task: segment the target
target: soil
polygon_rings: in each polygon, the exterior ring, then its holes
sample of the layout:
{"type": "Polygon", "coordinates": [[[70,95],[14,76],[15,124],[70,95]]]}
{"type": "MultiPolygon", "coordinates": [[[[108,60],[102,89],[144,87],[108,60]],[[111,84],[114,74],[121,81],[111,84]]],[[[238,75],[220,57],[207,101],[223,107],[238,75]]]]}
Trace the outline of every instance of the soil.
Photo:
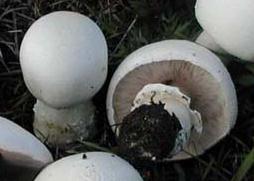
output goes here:
{"type": "Polygon", "coordinates": [[[120,146],[124,153],[132,158],[142,158],[151,160],[161,160],[166,157],[170,157],[170,154],[174,147],[177,134],[182,128],[178,119],[173,112],[171,116],[164,108],[164,103],[156,104],[152,103],[151,105],[143,105],[137,108],[128,115],[123,119],[123,123],[120,128],[120,132],[118,140],[120,146]]]}

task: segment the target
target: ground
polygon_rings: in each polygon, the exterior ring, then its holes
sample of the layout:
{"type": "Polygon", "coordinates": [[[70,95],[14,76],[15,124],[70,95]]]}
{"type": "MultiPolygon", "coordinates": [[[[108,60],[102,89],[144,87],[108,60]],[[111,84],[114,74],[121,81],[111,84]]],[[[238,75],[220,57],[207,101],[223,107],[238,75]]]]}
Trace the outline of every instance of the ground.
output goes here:
{"type": "MultiPolygon", "coordinates": [[[[32,132],[32,128],[33,115],[32,108],[35,101],[34,97],[28,91],[23,81],[19,61],[19,47],[25,32],[32,23],[41,16],[50,12],[57,10],[66,10],[77,11],[90,17],[100,26],[106,37],[109,49],[109,73],[107,81],[101,91],[95,96],[94,101],[98,108],[98,118],[100,122],[100,126],[99,133],[96,139],[73,146],[73,148],[65,152],[60,151],[56,149],[51,149],[56,158],[79,151],[94,150],[118,150],[113,135],[107,122],[105,110],[105,100],[107,88],[110,78],[115,69],[124,58],[133,51],[138,48],[149,43],[167,39],[183,39],[194,40],[202,30],[196,20],[194,14],[194,1],[190,0],[93,0],[86,1],[76,0],[0,0],[0,6],[0,108],[0,115],[8,118],[14,121],[26,129],[32,132]]],[[[159,181],[178,180],[182,181],[186,180],[190,181],[205,180],[254,180],[254,171],[252,165],[254,161],[254,151],[251,151],[254,146],[254,91],[254,64],[243,62],[234,57],[229,56],[220,58],[231,60],[227,67],[236,86],[239,105],[239,112],[236,126],[227,137],[214,147],[201,156],[189,160],[166,163],[153,163],[137,161],[132,161],[132,164],[140,171],[145,181],[159,181]]]]}

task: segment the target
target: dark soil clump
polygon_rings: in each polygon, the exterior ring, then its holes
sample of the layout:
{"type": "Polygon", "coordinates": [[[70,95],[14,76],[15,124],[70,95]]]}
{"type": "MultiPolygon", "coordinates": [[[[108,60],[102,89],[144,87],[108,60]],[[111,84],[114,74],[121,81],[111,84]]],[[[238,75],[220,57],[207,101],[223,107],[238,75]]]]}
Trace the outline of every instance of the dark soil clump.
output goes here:
{"type": "Polygon", "coordinates": [[[164,108],[164,104],[153,104],[151,105],[143,105],[133,111],[128,115],[124,119],[120,129],[119,139],[118,139],[120,147],[122,148],[124,153],[133,158],[140,158],[161,160],[162,159],[170,156],[170,153],[174,147],[177,134],[182,128],[177,117],[176,117],[174,113],[171,116],[164,108]],[[148,152],[150,154],[144,154],[148,152]]]}

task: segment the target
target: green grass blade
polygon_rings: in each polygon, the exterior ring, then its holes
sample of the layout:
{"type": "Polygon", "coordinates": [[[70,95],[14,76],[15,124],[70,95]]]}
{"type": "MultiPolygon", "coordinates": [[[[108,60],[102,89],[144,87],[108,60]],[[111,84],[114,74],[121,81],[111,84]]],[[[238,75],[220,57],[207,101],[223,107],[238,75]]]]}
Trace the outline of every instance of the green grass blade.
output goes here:
{"type": "Polygon", "coordinates": [[[244,180],[244,178],[248,172],[252,167],[253,165],[254,167],[254,148],[253,148],[250,153],[246,156],[243,162],[239,168],[237,172],[234,176],[231,181],[241,181],[243,178],[244,180]]]}

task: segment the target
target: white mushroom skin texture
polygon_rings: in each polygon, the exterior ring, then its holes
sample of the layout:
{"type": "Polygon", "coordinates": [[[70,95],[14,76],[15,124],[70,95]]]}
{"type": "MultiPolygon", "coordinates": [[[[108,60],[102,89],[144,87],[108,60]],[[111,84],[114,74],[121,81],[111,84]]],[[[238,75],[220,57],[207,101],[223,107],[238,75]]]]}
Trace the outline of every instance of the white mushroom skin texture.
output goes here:
{"type": "Polygon", "coordinates": [[[34,128],[36,135],[53,145],[61,146],[82,138],[86,138],[90,134],[87,128],[91,128],[91,119],[93,119],[95,109],[91,102],[91,98],[96,94],[103,84],[106,78],[107,72],[107,46],[105,38],[101,30],[92,20],[85,16],[74,12],[61,11],[51,13],[40,18],[32,24],[26,33],[22,42],[20,50],[20,59],[23,76],[26,84],[31,93],[42,103],[38,104],[34,107],[36,120],[35,118],[34,128]],[[49,109],[49,115],[45,115],[49,109]],[[81,115],[72,116],[77,113],[81,115]],[[66,127],[70,128],[62,131],[66,127]],[[74,128],[70,127],[74,124],[74,128]]]}
{"type": "Polygon", "coordinates": [[[141,181],[143,180],[137,171],[126,161],[115,155],[110,153],[98,152],[87,152],[66,157],[59,160],[45,168],[37,177],[34,181],[58,181],[62,180],[67,181],[127,181],[141,181]]]}
{"type": "Polygon", "coordinates": [[[16,165],[34,168],[40,168],[53,161],[52,155],[46,147],[34,136],[27,131],[22,128],[14,123],[0,116],[0,156],[7,162],[11,164],[16,165]]]}
{"type": "MultiPolygon", "coordinates": [[[[128,115],[133,112],[133,105],[135,108],[135,99],[145,86],[150,86],[156,84],[168,87],[170,89],[174,88],[179,90],[179,94],[185,95],[190,105],[190,110],[201,115],[202,122],[196,121],[189,123],[194,129],[191,130],[190,137],[180,153],[171,154],[161,159],[165,161],[184,159],[199,155],[212,146],[229,133],[230,129],[234,126],[237,114],[237,102],[235,88],[228,72],[218,57],[210,51],[203,47],[192,42],[181,40],[168,40],[150,44],[135,51],[131,54],[120,64],[112,78],[108,91],[107,100],[107,113],[110,124],[118,137],[121,133],[121,124],[125,125],[123,121],[128,115]]],[[[166,110],[169,112],[178,112],[169,110],[178,109],[173,106],[166,110]]],[[[144,150],[143,157],[152,156],[144,150]]],[[[181,118],[180,114],[177,115],[180,122],[181,118]]],[[[158,99],[157,102],[166,103],[158,99]]],[[[142,100],[146,105],[146,99],[142,100]]],[[[187,118],[183,122],[188,122],[187,118]]],[[[154,159],[153,157],[148,159],[154,159]]]]}
{"type": "Polygon", "coordinates": [[[50,142],[53,143],[63,144],[61,145],[72,143],[77,137],[81,140],[94,136],[96,130],[94,125],[95,123],[95,117],[94,113],[95,111],[95,107],[92,102],[93,101],[88,101],[84,104],[80,104],[76,106],[65,109],[55,109],[46,105],[42,101],[37,100],[37,102],[34,106],[34,131],[37,136],[40,140],[45,140],[49,139],[44,135],[50,135],[50,142]],[[39,128],[39,130],[36,129],[39,128]]]}
{"type": "MultiPolygon", "coordinates": [[[[197,38],[195,42],[200,45],[201,45],[210,50],[216,53],[227,55],[228,53],[218,45],[212,37],[205,31],[203,31],[197,38]]],[[[221,59],[221,60],[224,64],[226,67],[230,62],[230,60],[228,59],[221,59]]]]}
{"type": "Polygon", "coordinates": [[[197,38],[195,42],[198,44],[203,46],[209,49],[210,50],[214,51],[214,52],[226,54],[225,50],[222,49],[213,39],[206,31],[203,31],[197,38]]]}
{"type": "Polygon", "coordinates": [[[244,60],[250,61],[254,61],[254,35],[254,24],[253,20],[254,16],[254,0],[209,0],[197,0],[195,9],[196,17],[198,21],[202,27],[214,40],[220,46],[229,53],[235,56],[244,60]]]}

